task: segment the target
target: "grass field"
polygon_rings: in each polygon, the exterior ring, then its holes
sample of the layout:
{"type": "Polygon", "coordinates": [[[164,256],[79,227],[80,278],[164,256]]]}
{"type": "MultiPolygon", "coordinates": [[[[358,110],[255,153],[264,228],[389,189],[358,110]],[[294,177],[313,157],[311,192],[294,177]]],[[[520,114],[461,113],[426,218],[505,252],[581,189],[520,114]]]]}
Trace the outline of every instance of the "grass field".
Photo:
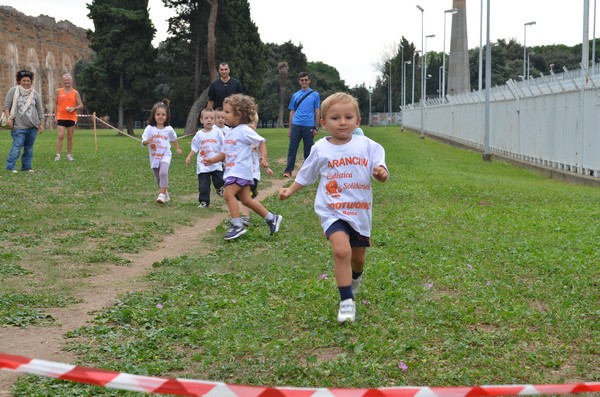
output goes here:
{"type": "MultiPolygon", "coordinates": [[[[357,300],[357,323],[341,326],[336,323],[338,295],[333,276],[331,252],[312,209],[314,185],[285,202],[267,198],[266,206],[285,217],[279,234],[249,233],[231,243],[222,241],[223,225],[206,238],[213,250],[200,257],[184,256],[154,264],[146,291],[122,295],[116,305],[98,314],[93,325],[69,333],[68,348],[78,354],[78,364],[138,374],[211,380],[243,384],[312,387],[375,387],[409,385],[444,386],[588,382],[600,380],[600,213],[600,189],[557,182],[499,161],[483,162],[479,153],[455,149],[395,128],[363,128],[366,134],[384,146],[391,177],[386,184],[375,183],[373,246],[368,251],[363,286],[357,300]]],[[[44,308],[70,305],[83,279],[103,272],[107,266],[127,265],[121,254],[149,249],[162,236],[205,215],[196,208],[197,182],[193,170],[184,166],[190,138],[180,141],[185,155],[174,159],[170,176],[172,201],[166,208],[155,205],[156,192],[146,150],[137,142],[106,130],[100,133],[96,152],[91,131],[77,131],[75,162],[53,162],[56,132],[47,131],[37,140],[32,173],[0,173],[3,196],[0,211],[0,326],[53,325],[44,308]]],[[[20,379],[14,391],[17,396],[138,395],[35,377],[20,379]]],[[[288,143],[285,130],[260,130],[266,139],[275,175],[280,176],[288,143]]],[[[8,132],[0,134],[0,149],[7,156],[11,139],[8,132]]]]}

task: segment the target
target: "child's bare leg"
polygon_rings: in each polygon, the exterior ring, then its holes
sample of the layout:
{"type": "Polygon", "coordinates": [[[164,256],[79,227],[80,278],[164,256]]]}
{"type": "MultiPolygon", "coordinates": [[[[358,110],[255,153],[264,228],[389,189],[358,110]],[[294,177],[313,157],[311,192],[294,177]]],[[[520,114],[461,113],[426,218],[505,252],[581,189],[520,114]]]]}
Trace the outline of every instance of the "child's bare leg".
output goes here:
{"type": "Polygon", "coordinates": [[[351,262],[351,270],[356,273],[362,273],[364,266],[366,258],[366,247],[352,247],[351,262]]]}
{"type": "Polygon", "coordinates": [[[250,209],[259,215],[264,218],[268,215],[269,211],[259,202],[251,198],[250,187],[245,187],[238,195],[242,204],[250,209]]]}
{"type": "Polygon", "coordinates": [[[251,209],[245,206],[246,205],[241,205],[240,212],[242,216],[247,216],[249,217],[251,209]]]}
{"type": "Polygon", "coordinates": [[[224,197],[229,209],[231,219],[239,218],[240,216],[239,204],[235,196],[239,193],[244,190],[246,190],[235,184],[225,186],[224,192],[224,197]]]}
{"type": "Polygon", "coordinates": [[[351,285],[352,273],[351,261],[352,257],[352,249],[350,245],[349,237],[344,231],[337,231],[329,236],[329,240],[332,246],[334,261],[334,269],[336,281],[338,287],[346,287],[351,285]]]}

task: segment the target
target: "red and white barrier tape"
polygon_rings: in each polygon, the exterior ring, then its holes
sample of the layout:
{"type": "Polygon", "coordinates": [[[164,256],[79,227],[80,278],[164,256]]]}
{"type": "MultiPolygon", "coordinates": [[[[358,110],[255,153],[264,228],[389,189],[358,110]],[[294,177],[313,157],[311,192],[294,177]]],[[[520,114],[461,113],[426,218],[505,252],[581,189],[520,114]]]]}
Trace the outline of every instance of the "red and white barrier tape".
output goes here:
{"type": "Polygon", "coordinates": [[[66,364],[0,353],[0,369],[32,374],[122,390],[189,396],[232,397],[460,397],[565,394],[600,392],[600,382],[556,385],[491,385],[468,387],[423,387],[411,386],[368,389],[336,389],[314,388],[269,387],[230,385],[220,382],[142,376],[66,364]]]}

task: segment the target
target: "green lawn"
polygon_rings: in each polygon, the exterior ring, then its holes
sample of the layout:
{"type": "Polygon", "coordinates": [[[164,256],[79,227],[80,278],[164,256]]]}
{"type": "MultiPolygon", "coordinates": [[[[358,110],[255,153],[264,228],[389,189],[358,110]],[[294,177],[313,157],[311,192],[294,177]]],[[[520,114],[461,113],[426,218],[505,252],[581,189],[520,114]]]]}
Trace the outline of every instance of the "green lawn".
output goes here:
{"type": "MultiPolygon", "coordinates": [[[[272,197],[265,200],[266,207],[285,216],[281,231],[272,238],[258,226],[236,241],[223,242],[224,224],[206,238],[213,249],[203,257],[184,256],[154,264],[146,291],[122,295],[117,305],[98,314],[93,325],[69,333],[68,348],[78,353],[78,364],[138,374],[210,380],[244,384],[313,387],[376,387],[410,385],[444,386],[591,382],[600,380],[600,236],[600,189],[557,182],[499,161],[483,162],[479,153],[461,150],[391,127],[364,128],[365,133],[385,147],[391,178],[386,184],[375,183],[373,235],[357,309],[357,323],[340,326],[336,320],[338,297],[333,274],[331,253],[312,208],[315,190],[313,185],[283,203],[272,197]]],[[[184,166],[185,155],[173,161],[171,179],[173,201],[166,210],[154,203],[156,193],[146,151],[139,143],[103,130],[95,152],[92,131],[77,131],[74,163],[53,162],[55,133],[48,131],[37,141],[33,174],[0,173],[4,196],[0,208],[0,326],[53,325],[44,308],[70,304],[82,279],[116,264],[126,266],[122,253],[149,249],[156,238],[204,215],[196,210],[197,182],[193,170],[184,166]]],[[[20,379],[15,390],[16,396],[138,395],[31,376],[20,379]]],[[[263,130],[276,176],[283,172],[287,141],[285,130],[263,130]]],[[[0,135],[0,147],[7,155],[11,139],[8,133],[0,135]]],[[[187,155],[190,138],[180,143],[187,155]]]]}

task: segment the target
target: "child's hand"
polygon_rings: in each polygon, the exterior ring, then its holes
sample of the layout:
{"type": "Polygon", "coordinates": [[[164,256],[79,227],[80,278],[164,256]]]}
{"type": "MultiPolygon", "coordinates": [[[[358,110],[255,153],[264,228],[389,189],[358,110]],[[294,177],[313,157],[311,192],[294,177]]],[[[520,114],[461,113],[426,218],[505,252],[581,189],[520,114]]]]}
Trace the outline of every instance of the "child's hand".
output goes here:
{"type": "Polygon", "coordinates": [[[383,166],[379,166],[374,168],[373,173],[373,177],[377,180],[381,182],[385,182],[388,178],[389,177],[389,173],[387,169],[383,166]]]}
{"type": "Polygon", "coordinates": [[[273,171],[270,167],[266,167],[265,172],[269,175],[273,175],[273,171]]]}
{"type": "Polygon", "coordinates": [[[281,200],[284,200],[290,197],[292,194],[289,188],[281,188],[279,192],[278,198],[281,200]]]}
{"type": "Polygon", "coordinates": [[[191,161],[190,157],[186,157],[185,161],[186,165],[190,165],[191,161]]]}
{"type": "Polygon", "coordinates": [[[176,150],[176,152],[180,155],[182,155],[183,152],[181,148],[177,147],[176,150]]]}

